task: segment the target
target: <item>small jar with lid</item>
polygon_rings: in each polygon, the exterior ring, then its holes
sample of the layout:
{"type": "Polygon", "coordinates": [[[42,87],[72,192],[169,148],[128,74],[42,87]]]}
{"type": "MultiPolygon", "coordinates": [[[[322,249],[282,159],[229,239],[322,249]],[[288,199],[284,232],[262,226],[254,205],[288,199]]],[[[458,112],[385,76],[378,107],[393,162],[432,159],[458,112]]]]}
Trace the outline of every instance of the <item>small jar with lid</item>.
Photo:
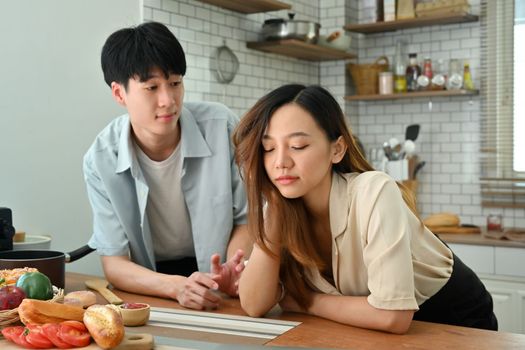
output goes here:
{"type": "Polygon", "coordinates": [[[385,71],[387,72],[380,72],[378,82],[379,80],[379,93],[380,95],[384,95],[393,94],[393,73],[389,71],[385,71]]]}
{"type": "Polygon", "coordinates": [[[435,69],[433,73],[433,77],[431,81],[431,89],[434,90],[444,90],[446,87],[446,76],[444,68],[444,63],[443,59],[438,59],[437,69],[435,69]]]}
{"type": "Polygon", "coordinates": [[[463,73],[461,69],[460,63],[458,59],[450,59],[449,64],[449,72],[447,84],[447,89],[450,90],[458,90],[462,88],[463,84],[463,73]]]}

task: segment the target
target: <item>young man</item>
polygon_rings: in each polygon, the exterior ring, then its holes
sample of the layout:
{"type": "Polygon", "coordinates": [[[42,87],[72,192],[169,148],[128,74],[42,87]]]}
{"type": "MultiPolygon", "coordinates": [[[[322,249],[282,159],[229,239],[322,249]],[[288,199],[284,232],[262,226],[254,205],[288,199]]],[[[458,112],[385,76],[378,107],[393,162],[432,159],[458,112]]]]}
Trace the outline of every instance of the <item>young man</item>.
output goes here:
{"type": "Polygon", "coordinates": [[[105,81],[111,88],[113,99],[127,109],[127,114],[113,120],[97,137],[84,157],[84,175],[94,218],[94,233],[88,244],[99,252],[106,277],[115,287],[131,292],[176,299],[183,306],[196,309],[217,307],[221,297],[212,291],[218,289],[232,296],[238,295],[237,282],[243,267],[244,254],[249,253],[252,244],[246,230],[246,196],[234,158],[230,135],[238,121],[237,117],[222,104],[209,103],[183,103],[184,89],[183,78],[186,72],[185,54],[179,42],[166,26],[149,21],[136,27],[118,30],[109,37],[103,47],[101,58],[105,81]],[[227,263],[220,264],[220,257],[227,255],[227,263]]]}

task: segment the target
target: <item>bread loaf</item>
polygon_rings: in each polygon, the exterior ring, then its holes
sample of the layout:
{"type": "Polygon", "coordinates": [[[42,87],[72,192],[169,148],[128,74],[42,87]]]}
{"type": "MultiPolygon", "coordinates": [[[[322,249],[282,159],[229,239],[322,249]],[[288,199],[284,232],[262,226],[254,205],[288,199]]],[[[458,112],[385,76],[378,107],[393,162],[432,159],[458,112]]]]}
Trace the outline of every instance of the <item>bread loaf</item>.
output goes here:
{"type": "Polygon", "coordinates": [[[74,291],[69,293],[64,296],[64,304],[82,307],[82,308],[86,308],[92,305],[96,304],[97,300],[95,293],[88,291],[84,290],[82,291],[74,291]]]}
{"type": "Polygon", "coordinates": [[[118,346],[124,337],[125,331],[122,317],[118,308],[112,305],[99,305],[95,304],[87,308],[84,315],[83,321],[89,332],[99,347],[105,349],[109,349],[118,346]]]}
{"type": "Polygon", "coordinates": [[[452,226],[456,227],[460,225],[460,220],[458,215],[451,213],[438,213],[430,216],[423,220],[423,222],[426,226],[430,227],[445,226],[452,226]]]}
{"type": "Polygon", "coordinates": [[[20,319],[25,325],[32,324],[41,325],[45,323],[58,323],[69,320],[74,320],[82,322],[84,314],[84,309],[78,306],[66,305],[54,302],[31,299],[24,299],[18,308],[18,311],[20,319]]]}

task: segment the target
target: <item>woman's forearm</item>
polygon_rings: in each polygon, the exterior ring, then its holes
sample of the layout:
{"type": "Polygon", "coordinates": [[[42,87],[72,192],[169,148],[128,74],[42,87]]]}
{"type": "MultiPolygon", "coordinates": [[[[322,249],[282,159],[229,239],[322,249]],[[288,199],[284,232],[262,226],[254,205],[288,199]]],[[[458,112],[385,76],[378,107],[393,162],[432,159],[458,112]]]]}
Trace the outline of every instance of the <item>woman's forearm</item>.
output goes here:
{"type": "Polygon", "coordinates": [[[338,296],[323,294],[315,294],[312,306],[308,309],[308,313],[335,321],[341,323],[363,328],[379,330],[399,334],[405,333],[408,329],[411,323],[414,312],[413,310],[393,310],[377,309],[369,304],[366,297],[362,296],[338,296]]]}
{"type": "Polygon", "coordinates": [[[248,263],[240,278],[239,287],[239,296],[242,308],[252,317],[259,317],[263,315],[267,312],[277,303],[281,293],[281,288],[279,284],[279,257],[274,257],[269,255],[256,246],[254,246],[248,263]]]}

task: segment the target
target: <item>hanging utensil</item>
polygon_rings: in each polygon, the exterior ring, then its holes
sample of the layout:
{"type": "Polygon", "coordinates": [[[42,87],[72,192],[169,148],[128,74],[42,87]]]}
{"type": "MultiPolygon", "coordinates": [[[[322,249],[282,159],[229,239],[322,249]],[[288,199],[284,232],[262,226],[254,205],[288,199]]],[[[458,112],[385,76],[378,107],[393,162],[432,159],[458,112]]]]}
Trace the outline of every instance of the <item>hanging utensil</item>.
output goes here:
{"type": "Polygon", "coordinates": [[[212,69],[215,73],[218,82],[222,84],[227,84],[231,82],[235,77],[238,71],[239,67],[239,61],[237,57],[233,51],[226,45],[226,41],[225,40],[222,46],[218,47],[212,60],[212,69]]]}

